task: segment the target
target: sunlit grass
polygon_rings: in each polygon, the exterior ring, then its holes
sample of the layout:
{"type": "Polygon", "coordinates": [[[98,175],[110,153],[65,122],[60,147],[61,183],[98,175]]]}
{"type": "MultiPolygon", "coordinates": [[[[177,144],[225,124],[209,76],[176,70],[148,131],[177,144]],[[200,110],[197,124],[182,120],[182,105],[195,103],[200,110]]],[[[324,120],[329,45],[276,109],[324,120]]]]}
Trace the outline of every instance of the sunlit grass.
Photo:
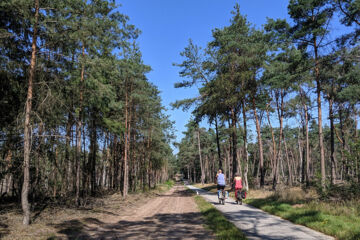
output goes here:
{"type": "Polygon", "coordinates": [[[304,197],[307,194],[291,196],[289,193],[276,193],[271,196],[265,198],[253,199],[247,199],[246,203],[250,204],[272,214],[276,215],[295,223],[300,224],[340,239],[356,240],[360,239],[360,201],[352,201],[334,202],[320,201],[316,199],[308,200],[304,197]]]}

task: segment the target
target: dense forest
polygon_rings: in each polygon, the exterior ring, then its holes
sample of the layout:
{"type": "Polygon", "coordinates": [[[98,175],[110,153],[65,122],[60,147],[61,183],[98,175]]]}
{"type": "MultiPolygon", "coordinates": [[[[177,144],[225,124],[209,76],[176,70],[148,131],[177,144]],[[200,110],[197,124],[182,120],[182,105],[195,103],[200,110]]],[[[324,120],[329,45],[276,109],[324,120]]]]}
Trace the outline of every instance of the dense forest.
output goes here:
{"type": "Polygon", "coordinates": [[[30,204],[50,198],[57,199],[72,199],[76,205],[82,205],[86,196],[96,196],[106,191],[120,191],[125,198],[129,192],[149,189],[168,178],[169,163],[173,157],[170,143],[173,139],[173,125],[162,106],[159,91],[145,76],[152,69],[143,63],[141,53],[136,42],[140,32],[136,27],[128,23],[130,18],[118,11],[115,1],[99,0],[88,1],[78,0],[5,0],[0,2],[0,74],[1,82],[0,107],[1,111],[0,128],[0,201],[6,199],[20,200],[24,214],[23,223],[30,224],[30,204]]]}
{"type": "Polygon", "coordinates": [[[281,19],[268,19],[263,28],[258,28],[248,21],[245,15],[240,14],[240,5],[235,6],[229,26],[212,30],[212,39],[205,48],[199,47],[190,40],[188,45],[181,54],[183,62],[174,64],[180,68],[179,74],[184,80],[175,84],[176,88],[198,87],[197,97],[183,99],[173,103],[174,107],[192,111],[193,118],[188,124],[184,137],[178,145],[177,169],[181,171],[193,182],[215,182],[215,173],[221,167],[230,181],[236,172],[241,173],[246,187],[263,187],[268,184],[275,190],[279,184],[288,185],[317,186],[320,191],[326,192],[331,186],[339,183],[354,186],[353,191],[360,188],[360,144],[358,123],[360,96],[360,0],[290,0],[288,6],[289,21],[281,19]],[[199,127],[206,121],[210,124],[211,128],[199,127]]]}

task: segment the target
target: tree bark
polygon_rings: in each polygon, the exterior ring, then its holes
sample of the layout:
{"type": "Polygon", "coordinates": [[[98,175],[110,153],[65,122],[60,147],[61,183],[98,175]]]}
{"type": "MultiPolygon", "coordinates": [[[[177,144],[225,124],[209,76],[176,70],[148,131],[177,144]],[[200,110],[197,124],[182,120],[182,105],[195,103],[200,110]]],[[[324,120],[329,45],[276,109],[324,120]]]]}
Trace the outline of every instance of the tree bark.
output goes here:
{"type": "Polygon", "coordinates": [[[331,162],[331,184],[334,185],[335,185],[336,175],[336,168],[335,155],[334,128],[334,124],[333,105],[333,100],[331,96],[329,96],[329,110],[330,128],[330,146],[331,150],[330,154],[331,162]]]}
{"type": "Polygon", "coordinates": [[[203,186],[205,179],[204,164],[203,165],[201,153],[200,137],[200,129],[197,129],[197,133],[198,147],[199,157],[201,172],[201,183],[203,186]]]}
{"type": "Polygon", "coordinates": [[[263,148],[261,135],[261,131],[259,119],[257,114],[256,107],[255,97],[254,95],[252,99],[253,111],[255,119],[257,135],[259,147],[259,158],[260,162],[259,162],[260,180],[260,186],[261,188],[264,187],[264,167],[263,148]]]}
{"type": "Polygon", "coordinates": [[[286,157],[288,169],[289,176],[288,177],[288,185],[291,186],[293,185],[293,177],[291,165],[290,161],[289,156],[286,140],[287,139],[283,138],[285,150],[286,157]]]}
{"type": "Polygon", "coordinates": [[[35,0],[35,22],[33,27],[32,48],[32,53],[31,57],[28,84],[28,89],[27,94],[25,115],[24,130],[24,164],[23,168],[24,172],[24,177],[21,196],[22,208],[24,214],[23,217],[23,225],[30,225],[30,208],[28,198],[30,187],[30,164],[31,140],[30,136],[31,132],[30,128],[30,120],[31,116],[30,116],[32,108],[33,88],[33,84],[35,73],[36,63],[37,37],[39,13],[39,0],[35,0]]]}
{"type": "MultiPolygon", "coordinates": [[[[306,164],[304,154],[305,156],[305,147],[301,145],[303,145],[302,141],[300,139],[301,134],[300,125],[298,128],[298,142],[299,160],[299,164],[301,167],[301,183],[305,183],[305,172],[306,164]]],[[[305,132],[305,128],[304,123],[302,127],[302,134],[304,138],[305,132]]]]}
{"type": "Polygon", "coordinates": [[[284,100],[284,90],[280,90],[279,96],[276,96],[277,107],[279,122],[280,127],[279,128],[279,140],[278,147],[277,156],[275,159],[275,164],[274,162],[275,169],[273,179],[273,189],[275,190],[277,185],[278,179],[278,170],[279,166],[278,166],[281,160],[281,149],[282,145],[283,125],[283,119],[284,103],[283,98],[284,100]],[[279,107],[278,99],[280,96],[280,105],[279,107]]]}
{"type": "Polygon", "coordinates": [[[349,180],[349,168],[348,163],[344,155],[347,150],[346,145],[345,133],[343,121],[343,106],[341,103],[339,110],[339,116],[341,135],[341,139],[342,147],[341,156],[343,164],[343,170],[345,177],[345,179],[349,180]]]}
{"type": "Polygon", "coordinates": [[[70,141],[71,137],[72,121],[72,115],[69,111],[68,116],[68,121],[66,127],[66,137],[65,156],[65,167],[67,164],[67,171],[66,169],[67,177],[67,191],[70,192],[73,190],[72,179],[72,163],[70,159],[70,141]]]}
{"type": "Polygon", "coordinates": [[[236,173],[237,173],[238,168],[237,157],[237,136],[236,131],[237,131],[236,127],[236,123],[237,119],[236,113],[234,108],[232,108],[231,111],[231,116],[232,122],[231,120],[232,130],[232,176],[229,175],[229,179],[233,179],[234,178],[236,173]]]}
{"type": "Polygon", "coordinates": [[[216,139],[217,144],[218,156],[219,168],[222,169],[223,165],[221,157],[221,152],[220,143],[218,129],[217,115],[215,119],[215,123],[216,139]]]}
{"type": "Polygon", "coordinates": [[[130,128],[128,108],[129,102],[127,89],[126,88],[125,99],[125,145],[124,149],[123,176],[123,196],[124,198],[127,197],[128,191],[128,157],[130,134],[130,128]]]}
{"type": "Polygon", "coordinates": [[[275,165],[274,164],[276,161],[276,155],[277,157],[276,149],[276,145],[274,132],[272,126],[270,119],[270,115],[269,110],[270,103],[268,103],[267,106],[266,110],[267,114],[268,123],[270,128],[272,137],[273,151],[271,162],[272,168],[272,176],[274,176],[275,165]]]}
{"type": "Polygon", "coordinates": [[[315,69],[316,89],[317,94],[318,114],[318,118],[319,138],[320,160],[321,172],[321,183],[322,189],[324,192],[326,185],[326,180],[325,161],[325,157],[323,141],[322,119],[321,95],[321,90],[320,73],[319,64],[318,53],[318,49],[316,37],[314,39],[314,43],[315,63],[315,69]]]}
{"type": "MultiPolygon", "coordinates": [[[[84,58],[83,60],[81,71],[80,85],[79,102],[79,110],[77,120],[76,132],[77,130],[76,137],[77,137],[76,144],[77,144],[76,151],[76,192],[75,201],[77,206],[81,205],[80,204],[80,183],[81,153],[81,142],[82,124],[83,96],[84,80],[85,66],[84,62],[85,60],[84,58]]],[[[82,51],[82,55],[83,59],[85,56],[85,47],[83,42],[82,51]]]]}
{"type": "Polygon", "coordinates": [[[247,190],[249,189],[248,176],[248,172],[249,168],[248,164],[249,160],[248,154],[247,139],[247,122],[245,104],[245,100],[244,98],[242,102],[243,118],[243,122],[244,132],[243,136],[244,148],[245,161],[244,174],[244,181],[245,189],[247,190]]]}
{"type": "Polygon", "coordinates": [[[89,170],[91,179],[90,181],[91,191],[91,195],[94,196],[95,196],[96,188],[96,163],[97,141],[96,124],[96,120],[95,111],[97,110],[93,110],[91,114],[91,120],[90,147],[90,168],[89,170]]]}
{"type": "Polygon", "coordinates": [[[310,153],[309,138],[308,115],[308,110],[307,105],[304,99],[305,95],[305,94],[301,87],[300,89],[300,93],[302,96],[303,101],[302,102],[303,107],[304,111],[305,121],[305,138],[306,156],[305,154],[306,167],[305,176],[306,186],[309,186],[310,184],[310,153]]]}

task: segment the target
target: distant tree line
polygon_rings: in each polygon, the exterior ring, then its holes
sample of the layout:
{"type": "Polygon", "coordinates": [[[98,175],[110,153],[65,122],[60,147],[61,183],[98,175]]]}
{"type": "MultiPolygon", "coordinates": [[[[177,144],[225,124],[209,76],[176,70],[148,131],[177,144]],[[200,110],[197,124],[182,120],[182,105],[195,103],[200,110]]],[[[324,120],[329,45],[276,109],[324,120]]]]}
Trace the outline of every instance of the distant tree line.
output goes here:
{"type": "Polygon", "coordinates": [[[212,38],[205,49],[201,49],[190,40],[189,44],[181,54],[185,61],[175,65],[180,67],[180,76],[185,79],[174,86],[180,88],[197,86],[199,95],[194,98],[179,100],[172,106],[186,110],[193,108],[193,119],[188,124],[185,136],[179,144],[179,152],[177,156],[177,166],[191,181],[213,182],[216,169],[222,168],[230,180],[237,171],[242,174],[246,187],[250,185],[261,187],[270,183],[275,190],[278,183],[290,185],[303,183],[307,186],[316,183],[323,190],[339,181],[360,184],[360,143],[358,125],[360,94],[360,48],[359,44],[360,22],[360,2],[356,0],[289,0],[288,13],[292,20],[292,24],[282,19],[269,19],[262,29],[256,29],[240,12],[240,5],[235,6],[229,26],[213,29],[212,38]],[[335,38],[331,26],[336,23],[349,27],[347,32],[335,38]],[[214,129],[199,128],[199,124],[205,117],[214,129]],[[249,125],[255,126],[255,133],[249,130],[249,125]]]}
{"type": "Polygon", "coordinates": [[[23,224],[29,224],[31,218],[30,204],[43,199],[63,197],[73,198],[76,204],[81,205],[85,196],[94,196],[104,191],[121,191],[124,197],[130,192],[152,188],[158,183],[167,179],[169,162],[172,158],[170,142],[173,138],[172,121],[165,115],[157,87],[150,83],[145,75],[152,69],[143,63],[141,53],[137,46],[136,41],[140,31],[128,22],[128,17],[118,11],[115,1],[99,0],[88,1],[76,0],[5,0],[0,2],[0,112],[0,200],[7,198],[21,199],[24,215],[23,224]]]}

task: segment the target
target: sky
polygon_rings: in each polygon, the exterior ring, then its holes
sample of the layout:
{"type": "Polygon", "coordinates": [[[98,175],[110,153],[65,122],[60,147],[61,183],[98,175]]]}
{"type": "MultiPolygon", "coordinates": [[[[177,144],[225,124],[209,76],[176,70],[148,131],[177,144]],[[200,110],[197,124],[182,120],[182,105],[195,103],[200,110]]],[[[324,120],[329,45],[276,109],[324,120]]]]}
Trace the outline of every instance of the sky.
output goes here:
{"type": "Polygon", "coordinates": [[[140,29],[142,33],[137,41],[143,56],[144,63],[152,67],[152,71],[147,75],[148,79],[158,87],[161,92],[162,103],[167,109],[167,113],[175,123],[174,127],[176,131],[177,141],[181,140],[183,131],[185,131],[185,126],[191,116],[191,111],[185,113],[181,110],[174,109],[169,105],[177,100],[196,96],[197,92],[197,88],[185,89],[178,89],[174,88],[174,84],[183,80],[179,75],[179,68],[173,65],[173,63],[181,63],[183,60],[179,54],[188,44],[190,37],[195,44],[204,48],[208,42],[212,40],[211,34],[213,29],[228,26],[231,18],[231,12],[238,1],[241,13],[247,15],[248,20],[256,26],[260,27],[266,22],[266,18],[287,18],[287,0],[219,0],[118,0],[116,4],[122,4],[118,11],[130,17],[130,23],[140,29]]]}
{"type": "MultiPolygon", "coordinates": [[[[266,23],[267,18],[282,19],[286,18],[291,23],[287,10],[288,0],[178,0],[117,0],[116,3],[122,5],[119,9],[120,12],[130,17],[130,23],[134,25],[143,32],[137,40],[143,55],[143,59],[144,63],[151,66],[152,70],[147,76],[149,80],[156,85],[161,92],[162,103],[167,109],[167,113],[175,123],[174,127],[176,131],[177,141],[179,142],[183,136],[182,132],[186,130],[185,127],[191,116],[191,111],[185,112],[173,108],[169,105],[177,100],[193,97],[197,95],[197,88],[185,89],[178,89],[174,88],[174,84],[183,80],[179,75],[179,68],[173,65],[173,63],[181,63],[184,59],[179,55],[188,44],[190,37],[195,44],[204,48],[208,42],[212,40],[212,30],[216,28],[221,28],[229,25],[231,17],[231,12],[234,8],[235,4],[239,2],[241,14],[246,15],[249,22],[259,28],[266,23]]],[[[332,30],[333,34],[338,34],[342,32],[341,26],[335,26],[332,30]]],[[[250,125],[250,129],[254,126],[250,125]]]]}

